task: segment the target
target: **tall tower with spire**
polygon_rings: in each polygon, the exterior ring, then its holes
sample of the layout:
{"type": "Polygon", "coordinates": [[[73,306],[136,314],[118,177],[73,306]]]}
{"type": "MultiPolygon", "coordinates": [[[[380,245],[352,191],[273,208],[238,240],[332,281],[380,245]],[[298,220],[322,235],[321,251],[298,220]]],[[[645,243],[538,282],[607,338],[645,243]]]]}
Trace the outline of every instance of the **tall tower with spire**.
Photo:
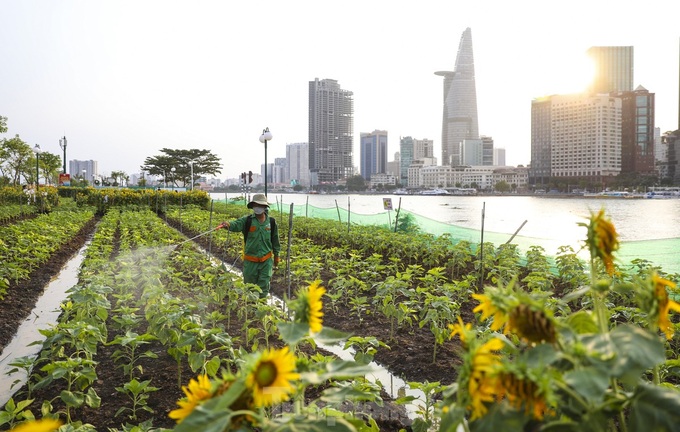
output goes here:
{"type": "Polygon", "coordinates": [[[439,71],[434,74],[444,77],[443,100],[442,147],[442,165],[456,166],[461,164],[461,143],[466,139],[479,139],[479,135],[473,51],[472,44],[471,29],[467,28],[461,36],[456,59],[454,71],[439,71]]]}

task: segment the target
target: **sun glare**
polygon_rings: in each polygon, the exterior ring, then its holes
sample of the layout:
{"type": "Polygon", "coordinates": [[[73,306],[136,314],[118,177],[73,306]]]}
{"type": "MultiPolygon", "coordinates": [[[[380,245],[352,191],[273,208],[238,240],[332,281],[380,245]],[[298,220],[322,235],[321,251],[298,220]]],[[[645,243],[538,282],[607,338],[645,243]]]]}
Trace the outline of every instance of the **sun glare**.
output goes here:
{"type": "Polygon", "coordinates": [[[553,73],[546,81],[550,89],[550,94],[568,94],[586,91],[594,78],[595,68],[592,60],[585,55],[584,55],[567,60],[559,66],[552,69],[553,73]]]}

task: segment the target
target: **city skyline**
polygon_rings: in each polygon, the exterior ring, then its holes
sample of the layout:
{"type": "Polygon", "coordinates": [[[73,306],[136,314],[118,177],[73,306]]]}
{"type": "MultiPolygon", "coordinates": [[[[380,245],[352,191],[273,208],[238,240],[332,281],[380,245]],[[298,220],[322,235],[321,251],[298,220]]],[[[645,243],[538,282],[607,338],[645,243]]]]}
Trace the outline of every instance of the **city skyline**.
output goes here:
{"type": "Polygon", "coordinates": [[[133,175],[147,157],[159,154],[161,147],[211,149],[225,165],[219,178],[233,178],[245,170],[259,171],[264,152],[259,136],[267,126],[274,136],[268,147],[270,162],[285,155],[286,144],[308,142],[308,82],[316,78],[335,80],[354,93],[354,166],[359,166],[359,134],[382,129],[389,133],[388,155],[398,151],[401,136],[434,140],[434,155],[441,156],[442,80],[432,72],[452,68],[462,31],[472,28],[480,135],[492,136],[496,146],[505,148],[507,165],[530,163],[531,100],[547,95],[565,94],[586,88],[587,50],[595,46],[632,46],[635,50],[634,88],[641,85],[656,95],[656,125],[663,131],[678,129],[678,58],[680,34],[674,21],[680,6],[652,1],[643,11],[624,1],[613,10],[606,1],[575,1],[567,9],[537,1],[525,1],[522,8],[532,13],[516,14],[518,6],[495,0],[481,5],[432,2],[407,6],[379,0],[365,4],[351,1],[327,15],[312,11],[311,2],[295,1],[287,5],[272,1],[234,5],[210,1],[193,4],[170,1],[85,3],[66,0],[58,2],[5,0],[0,18],[1,55],[4,65],[0,85],[0,115],[8,117],[8,132],[0,138],[10,138],[17,134],[32,147],[36,143],[49,152],[60,156],[59,138],[68,137],[67,160],[98,160],[100,173],[122,170],[133,175]],[[380,16],[385,25],[360,32],[348,30],[364,16],[380,16]]]}

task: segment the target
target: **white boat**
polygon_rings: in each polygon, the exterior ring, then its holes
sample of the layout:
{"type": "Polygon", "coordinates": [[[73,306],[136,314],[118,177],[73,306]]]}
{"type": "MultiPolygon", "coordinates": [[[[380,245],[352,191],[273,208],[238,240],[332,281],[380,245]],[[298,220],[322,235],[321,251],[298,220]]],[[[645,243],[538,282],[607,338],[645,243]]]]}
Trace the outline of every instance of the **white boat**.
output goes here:
{"type": "Polygon", "coordinates": [[[420,192],[419,194],[422,195],[432,195],[437,196],[446,195],[450,195],[450,194],[447,190],[441,189],[433,189],[429,190],[425,190],[420,192]]]}

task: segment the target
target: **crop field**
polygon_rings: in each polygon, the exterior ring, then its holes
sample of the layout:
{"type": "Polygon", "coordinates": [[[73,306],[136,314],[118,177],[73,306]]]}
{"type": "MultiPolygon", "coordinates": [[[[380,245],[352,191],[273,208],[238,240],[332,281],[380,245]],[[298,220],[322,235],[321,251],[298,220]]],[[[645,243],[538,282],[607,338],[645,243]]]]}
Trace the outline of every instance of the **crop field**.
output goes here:
{"type": "Polygon", "coordinates": [[[384,227],[353,225],[271,211],[279,227],[282,249],[280,265],[274,271],[271,294],[280,301],[259,298],[259,287],[241,281],[243,235],[214,228],[221,222],[248,214],[245,205],[211,201],[203,191],[181,193],[108,189],[52,190],[49,207],[15,206],[13,191],[0,191],[0,234],[0,351],[4,349],[22,321],[27,319],[46,284],[75,252],[86,245],[77,281],[61,304],[58,322],[39,331],[44,338],[38,356],[13,359],[14,374],[27,380],[11,388],[12,397],[0,411],[0,430],[52,423],[62,431],[513,431],[673,431],[680,421],[677,315],[680,310],[679,274],[667,274],[641,257],[625,268],[617,263],[618,233],[603,211],[583,220],[583,243],[592,256],[584,263],[569,246],[550,259],[539,246],[521,254],[515,245],[477,244],[419,232],[417,225],[404,223],[394,232],[384,227]],[[393,383],[372,379],[377,363],[408,384],[392,396],[393,383]],[[326,346],[349,349],[349,357],[337,357],[326,346]]]}

